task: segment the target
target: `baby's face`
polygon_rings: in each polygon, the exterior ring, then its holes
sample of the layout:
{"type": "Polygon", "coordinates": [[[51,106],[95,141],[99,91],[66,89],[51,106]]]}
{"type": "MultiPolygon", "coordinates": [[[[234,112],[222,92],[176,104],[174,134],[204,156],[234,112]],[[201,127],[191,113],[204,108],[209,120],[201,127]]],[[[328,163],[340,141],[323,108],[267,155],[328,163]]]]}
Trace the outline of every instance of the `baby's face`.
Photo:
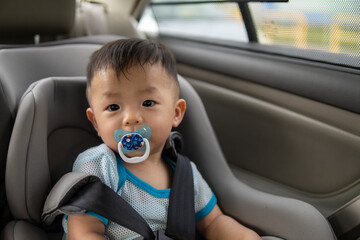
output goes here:
{"type": "MultiPolygon", "coordinates": [[[[150,139],[151,149],[150,155],[161,152],[172,127],[176,127],[181,122],[185,109],[182,111],[181,107],[185,107],[185,102],[177,97],[177,89],[174,80],[170,78],[166,71],[158,64],[150,66],[148,64],[143,67],[138,65],[133,67],[126,71],[126,77],[122,74],[118,77],[116,73],[112,70],[106,70],[98,72],[95,74],[88,92],[91,106],[87,111],[87,115],[105,144],[115,151],[117,151],[117,143],[114,138],[113,134],[116,129],[122,129],[129,132],[135,131],[141,126],[146,125],[150,127],[152,131],[150,139]]],[[[131,157],[144,154],[134,152],[129,156],[131,157]]]]}

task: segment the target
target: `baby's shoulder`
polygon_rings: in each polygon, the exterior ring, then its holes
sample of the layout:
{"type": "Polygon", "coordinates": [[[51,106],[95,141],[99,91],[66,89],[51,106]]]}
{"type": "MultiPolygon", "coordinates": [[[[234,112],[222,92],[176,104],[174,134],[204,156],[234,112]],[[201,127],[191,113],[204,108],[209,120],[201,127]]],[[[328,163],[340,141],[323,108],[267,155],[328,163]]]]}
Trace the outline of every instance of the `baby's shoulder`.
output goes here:
{"type": "Polygon", "coordinates": [[[90,148],[79,154],[77,158],[74,163],[74,170],[78,165],[89,164],[96,164],[94,165],[102,164],[105,162],[115,162],[116,158],[114,153],[109,147],[104,144],[103,144],[90,148]]]}
{"type": "Polygon", "coordinates": [[[119,179],[117,167],[117,163],[115,153],[108,147],[104,144],[98,145],[100,146],[93,147],[79,154],[73,165],[73,172],[81,172],[88,173],[94,175],[98,177],[107,185],[112,188],[116,188],[118,179],[119,179]]]}
{"type": "Polygon", "coordinates": [[[195,163],[191,161],[190,162],[191,165],[193,176],[195,186],[201,185],[206,183],[207,182],[203,179],[202,175],[198,169],[195,163]]]}

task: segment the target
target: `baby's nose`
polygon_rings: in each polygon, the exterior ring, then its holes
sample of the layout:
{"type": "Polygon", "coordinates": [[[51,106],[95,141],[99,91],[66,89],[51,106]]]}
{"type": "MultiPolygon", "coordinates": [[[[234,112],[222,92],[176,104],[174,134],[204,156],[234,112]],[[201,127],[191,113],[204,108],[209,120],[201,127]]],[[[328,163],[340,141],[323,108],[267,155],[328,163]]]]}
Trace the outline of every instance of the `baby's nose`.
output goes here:
{"type": "Polygon", "coordinates": [[[135,110],[131,109],[129,109],[126,113],[123,120],[123,125],[134,125],[141,124],[143,120],[139,112],[135,110]]]}

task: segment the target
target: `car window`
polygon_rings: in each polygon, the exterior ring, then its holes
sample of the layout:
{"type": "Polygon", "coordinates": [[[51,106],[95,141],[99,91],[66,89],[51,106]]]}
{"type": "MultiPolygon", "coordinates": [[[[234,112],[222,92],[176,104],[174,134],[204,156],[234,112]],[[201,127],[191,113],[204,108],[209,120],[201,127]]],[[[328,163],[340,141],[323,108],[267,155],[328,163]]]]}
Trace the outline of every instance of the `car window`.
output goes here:
{"type": "Polygon", "coordinates": [[[360,0],[293,0],[286,3],[248,3],[256,26],[259,43],[273,45],[273,44],[290,46],[303,49],[312,49],[335,53],[343,53],[360,57],[360,0]]]}
{"type": "Polygon", "coordinates": [[[148,28],[148,33],[153,34],[157,32],[181,36],[206,38],[215,39],[222,39],[247,42],[248,38],[241,14],[237,2],[231,2],[206,3],[196,4],[189,3],[177,4],[166,4],[162,5],[163,2],[155,1],[150,10],[150,8],[146,11],[142,20],[140,23],[140,30],[145,29],[145,24],[148,24],[150,18],[156,19],[158,26],[156,27],[148,28]]]}
{"type": "Polygon", "coordinates": [[[360,68],[360,0],[292,0],[288,2],[251,2],[245,3],[241,1],[175,1],[153,0],[140,22],[139,30],[146,29],[147,34],[153,36],[161,34],[196,40],[208,40],[217,44],[247,47],[243,44],[258,43],[256,51],[261,51],[324,62],[360,68]]]}

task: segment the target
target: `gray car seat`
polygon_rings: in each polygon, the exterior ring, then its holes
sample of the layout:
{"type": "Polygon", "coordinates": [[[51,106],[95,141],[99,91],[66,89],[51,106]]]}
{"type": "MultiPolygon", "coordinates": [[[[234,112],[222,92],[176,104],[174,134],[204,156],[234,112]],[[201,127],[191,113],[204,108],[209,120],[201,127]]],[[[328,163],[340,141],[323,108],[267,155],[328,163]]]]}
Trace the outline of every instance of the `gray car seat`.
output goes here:
{"type": "MultiPolygon", "coordinates": [[[[3,239],[60,239],[62,234],[61,228],[56,223],[51,230],[42,228],[41,216],[44,203],[50,190],[63,174],[70,171],[73,163],[78,153],[91,146],[99,144],[100,140],[85,115],[85,110],[88,106],[85,95],[86,82],[85,77],[50,78],[34,83],[22,98],[11,139],[9,150],[6,173],[6,187],[11,210],[14,216],[15,220],[9,223],[2,233],[3,239]]],[[[188,109],[179,131],[183,134],[185,145],[185,152],[197,165],[217,196],[219,205],[226,213],[235,218],[245,225],[255,229],[260,235],[269,235],[287,239],[335,239],[332,230],[327,221],[315,208],[301,201],[279,197],[254,190],[236,179],[230,170],[224,158],[200,98],[188,82],[180,77],[182,96],[188,102],[188,109]]]]}
{"type": "Polygon", "coordinates": [[[91,53],[101,47],[103,43],[120,38],[120,36],[99,36],[96,38],[91,38],[93,43],[81,43],[80,38],[73,43],[69,40],[64,44],[55,44],[51,46],[34,47],[7,49],[0,50],[0,137],[1,135],[0,144],[0,217],[1,215],[0,229],[2,229],[3,225],[9,218],[6,213],[5,206],[4,181],[5,163],[10,136],[16,115],[17,107],[22,95],[30,84],[39,79],[51,76],[62,76],[85,75],[86,66],[91,53]]]}

